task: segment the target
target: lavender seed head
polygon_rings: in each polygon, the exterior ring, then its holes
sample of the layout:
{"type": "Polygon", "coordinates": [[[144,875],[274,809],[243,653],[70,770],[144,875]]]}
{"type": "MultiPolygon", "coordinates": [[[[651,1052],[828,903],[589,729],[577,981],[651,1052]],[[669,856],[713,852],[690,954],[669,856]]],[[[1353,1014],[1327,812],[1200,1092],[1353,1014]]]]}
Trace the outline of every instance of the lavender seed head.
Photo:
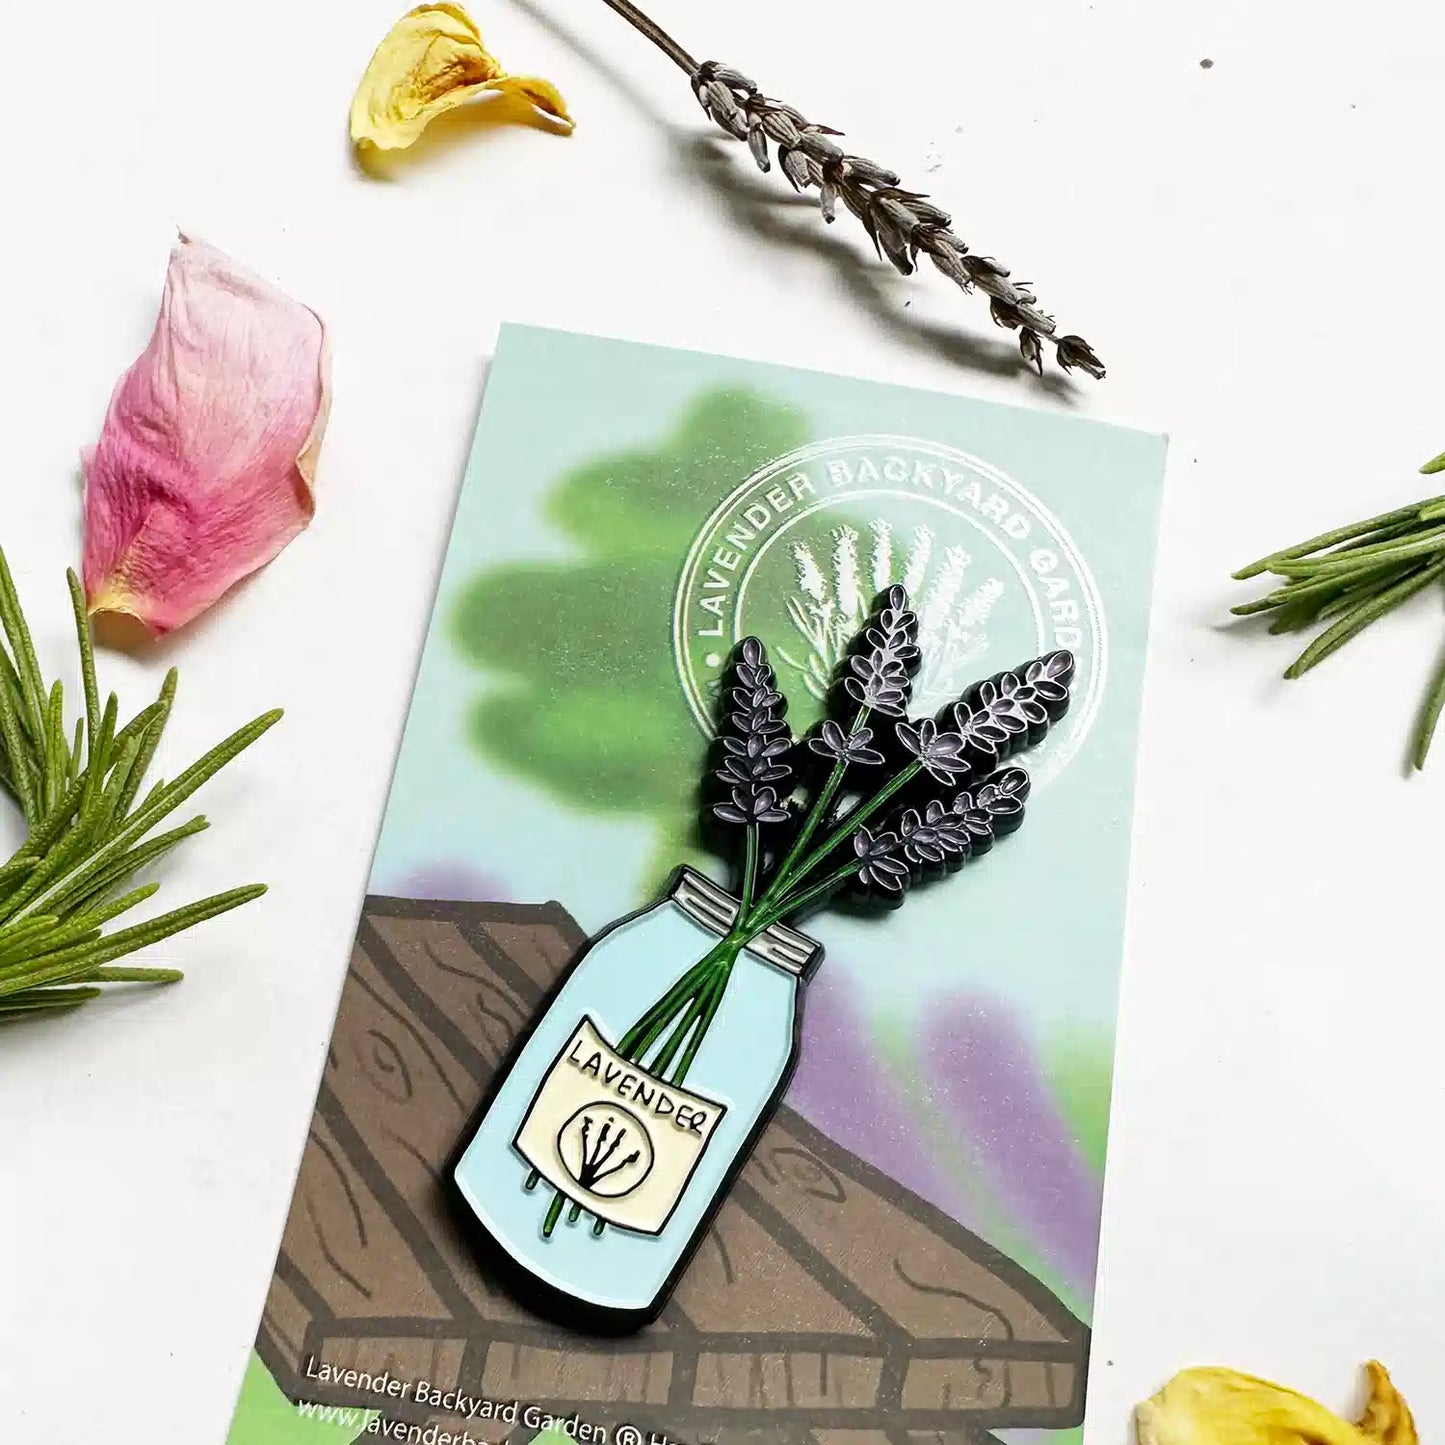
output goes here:
{"type": "Polygon", "coordinates": [[[966,292],[976,288],[988,295],[994,323],[1019,333],[1023,363],[1042,374],[1046,340],[1053,345],[1057,362],[1066,371],[1080,370],[1099,380],[1106,374],[1103,364],[1086,340],[1074,334],[1058,336],[1053,318],[1037,309],[1037,298],[1031,289],[1008,284],[1008,269],[991,257],[976,256],[951,231],[951,216],[919,194],[902,190],[898,174],[866,158],[848,154],[830,137],[840,132],[808,120],[797,110],[762,94],[754,82],[736,69],[717,62],[702,62],[691,71],[691,83],[703,109],[726,133],[746,142],[761,171],[770,170],[769,141],[778,148],[779,167],[796,191],[817,190],[824,220],[835,219],[838,199],[862,222],[879,253],[903,275],[913,274],[920,249],[929,255],[938,271],[966,292]]]}

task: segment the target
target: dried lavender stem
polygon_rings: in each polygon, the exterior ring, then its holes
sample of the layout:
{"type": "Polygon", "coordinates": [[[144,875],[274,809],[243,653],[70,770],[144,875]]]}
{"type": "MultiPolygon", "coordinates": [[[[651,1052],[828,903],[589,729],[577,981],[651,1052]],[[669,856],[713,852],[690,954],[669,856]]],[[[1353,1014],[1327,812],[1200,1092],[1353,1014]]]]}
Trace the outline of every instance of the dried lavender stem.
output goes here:
{"type": "Polygon", "coordinates": [[[656,45],[683,70],[690,75],[697,70],[698,64],[692,56],[634,5],[625,0],[603,0],[613,9],[656,45]]]}
{"type": "Polygon", "coordinates": [[[629,0],[603,0],[690,76],[694,92],[706,113],[727,133],[747,143],[761,171],[771,170],[770,142],[776,147],[779,166],[796,191],[819,190],[823,219],[833,222],[839,200],[862,222],[878,252],[903,275],[913,274],[920,252],[965,292],[977,289],[989,297],[994,323],[1018,333],[1021,356],[1042,375],[1045,341],[1054,346],[1056,359],[1064,370],[1080,369],[1100,380],[1106,369],[1087,341],[1075,334],[1058,335],[1055,319],[1038,308],[1036,295],[1027,285],[1009,281],[1009,270],[993,258],[976,254],[951,230],[951,217],[922,195],[902,188],[898,174],[865,158],[847,153],[831,138],[842,133],[809,120],[792,107],[763,95],[753,81],[732,67],[713,61],[699,62],[629,0]]]}

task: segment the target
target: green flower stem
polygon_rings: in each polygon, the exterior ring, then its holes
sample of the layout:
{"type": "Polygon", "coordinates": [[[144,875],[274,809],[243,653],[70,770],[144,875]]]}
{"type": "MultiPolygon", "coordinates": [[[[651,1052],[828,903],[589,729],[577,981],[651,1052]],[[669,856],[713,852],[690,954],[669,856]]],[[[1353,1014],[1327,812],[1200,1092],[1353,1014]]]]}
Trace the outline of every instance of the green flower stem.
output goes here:
{"type": "Polygon", "coordinates": [[[794,867],[785,885],[789,888],[804,880],[865,822],[883,808],[895,794],[913,780],[922,769],[922,762],[915,758],[874,795],[845,815],[823,842],[794,867]]]}
{"type": "Polygon", "coordinates": [[[707,986],[703,1011],[687,1048],[672,1075],[671,1082],[680,1085],[684,1082],[692,1066],[721,1005],[732,969],[732,963],[728,963],[725,967],[721,968],[707,986]]]}
{"type": "Polygon", "coordinates": [[[758,824],[748,824],[745,830],[745,854],[740,897],[739,918],[746,917],[751,907],[757,880],[757,874],[759,855],[758,824]]]}
{"type": "MultiPolygon", "coordinates": [[[[848,765],[845,759],[838,759],[818,795],[810,804],[808,812],[798,834],[759,904],[759,908],[766,908],[790,882],[792,869],[825,816],[842,781],[848,765]]],[[[864,727],[871,710],[866,706],[860,706],[847,735],[852,738],[864,727]]]]}
{"type": "MultiPolygon", "coordinates": [[[[741,912],[733,930],[678,980],[668,992],[631,1028],[616,1047],[620,1056],[639,1062],[670,1027],[671,1033],[648,1070],[662,1076],[683,1049],[671,1081],[680,1083],[691,1067],[719,1009],[737,956],[748,943],[776,921],[843,882],[855,868],[852,861],[801,892],[797,888],[854,830],[882,807],[922,769],[917,759],[906,766],[872,798],[857,807],[838,824],[821,845],[797,864],[796,859],[817,827],[839,785],[846,764],[836,764],[829,781],[812,804],[799,838],[766,893],[753,908],[741,912]]],[[[861,725],[862,709],[853,729],[861,725]]]]}
{"type": "Polygon", "coordinates": [[[834,765],[818,794],[812,801],[797,835],[764,894],[758,901],[758,909],[765,910],[791,879],[792,869],[811,839],[838,790],[847,768],[847,761],[839,760],[834,765]]]}
{"type": "MultiPolygon", "coordinates": [[[[660,1077],[672,1068],[671,1082],[680,1084],[689,1072],[719,1010],[738,954],[761,932],[845,880],[857,866],[851,861],[806,888],[800,886],[870,817],[877,813],[922,770],[922,760],[914,759],[876,793],[837,822],[822,843],[808,852],[807,847],[827,816],[847,768],[846,760],[838,760],[810,806],[796,838],[761,898],[752,902],[759,851],[754,826],[747,829],[740,909],[732,929],[628,1030],[616,1047],[620,1056],[639,1063],[666,1033],[667,1038],[647,1068],[660,1077]]],[[[859,708],[848,735],[855,735],[866,723],[868,708],[859,708]]]]}
{"type": "Polygon", "coordinates": [[[715,976],[710,974],[695,993],[659,1052],[647,1067],[650,1072],[660,1077],[665,1075],[685,1040],[693,1031],[704,1011],[705,1002],[711,991],[715,976]]]}
{"type": "Polygon", "coordinates": [[[770,912],[758,921],[760,932],[790,914],[798,911],[814,899],[827,893],[845,881],[856,871],[857,861],[852,859],[820,881],[798,893],[787,894],[775,904],[770,912]]]}
{"type": "Polygon", "coordinates": [[[564,1195],[560,1192],[555,1192],[543,1224],[542,1233],[544,1238],[550,1238],[562,1213],[566,1201],[564,1195]]]}
{"type": "Polygon", "coordinates": [[[634,1024],[617,1045],[617,1054],[630,1061],[638,1062],[655,1044],[691,1000],[695,989],[700,988],[706,974],[696,966],[686,974],[634,1024]]]}
{"type": "Polygon", "coordinates": [[[721,958],[731,949],[734,956],[747,942],[740,934],[734,932],[719,940],[699,962],[693,965],[634,1025],[617,1045],[617,1052],[623,1057],[636,1062],[655,1042],[667,1026],[687,1004],[721,958]]]}
{"type": "Polygon", "coordinates": [[[1445,572],[1445,556],[1430,564],[1356,606],[1316,639],[1285,672],[1285,678],[1297,678],[1323,660],[1361,631],[1410,596],[1419,591],[1445,572]]]}

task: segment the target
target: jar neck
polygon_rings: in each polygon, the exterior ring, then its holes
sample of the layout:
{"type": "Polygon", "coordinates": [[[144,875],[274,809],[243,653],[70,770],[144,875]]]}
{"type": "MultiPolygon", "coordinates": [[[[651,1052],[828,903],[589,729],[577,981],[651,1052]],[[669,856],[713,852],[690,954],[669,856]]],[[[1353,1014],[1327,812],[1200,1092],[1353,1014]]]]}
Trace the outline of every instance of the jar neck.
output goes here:
{"type": "MultiPolygon", "coordinates": [[[[726,938],[732,933],[740,912],[740,900],[692,867],[683,866],[675,874],[667,896],[695,922],[720,938],[726,938]]],[[[823,945],[783,923],[773,923],[749,941],[738,937],[739,945],[765,961],[804,980],[809,979],[823,958],[823,945]]]]}

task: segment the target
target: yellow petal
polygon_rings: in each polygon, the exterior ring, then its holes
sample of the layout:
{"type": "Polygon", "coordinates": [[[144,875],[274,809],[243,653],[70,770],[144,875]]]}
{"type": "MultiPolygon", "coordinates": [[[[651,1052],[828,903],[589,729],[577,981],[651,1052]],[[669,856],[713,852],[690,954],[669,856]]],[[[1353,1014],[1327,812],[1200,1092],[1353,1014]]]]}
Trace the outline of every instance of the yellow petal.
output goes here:
{"type": "Polygon", "coordinates": [[[1359,1421],[1351,1424],[1306,1396],[1252,1376],[1221,1368],[1197,1368],[1180,1372],[1153,1397],[1136,1408],[1136,1424],[1140,1445],[1419,1445],[1412,1415],[1382,1366],[1373,1361],[1367,1366],[1372,1394],[1359,1421]]]}
{"type": "Polygon", "coordinates": [[[535,108],[571,128],[572,122],[560,93],[545,79],[510,76],[486,48],[477,26],[462,7],[448,2],[417,6],[396,23],[375,51],[353,99],[350,117],[351,135],[354,145],[385,150],[409,148],[436,117],[489,91],[522,97],[535,108]]]}
{"type": "Polygon", "coordinates": [[[1370,1395],[1357,1426],[1363,1435],[1381,1445],[1418,1445],[1418,1437],[1413,1416],[1406,1402],[1396,1389],[1383,1365],[1371,1360],[1366,1367],[1370,1381],[1370,1395]]]}
{"type": "Polygon", "coordinates": [[[541,78],[504,75],[486,85],[488,90],[517,94],[524,97],[537,109],[564,122],[571,128],[573,124],[562,95],[552,83],[541,78]]]}

